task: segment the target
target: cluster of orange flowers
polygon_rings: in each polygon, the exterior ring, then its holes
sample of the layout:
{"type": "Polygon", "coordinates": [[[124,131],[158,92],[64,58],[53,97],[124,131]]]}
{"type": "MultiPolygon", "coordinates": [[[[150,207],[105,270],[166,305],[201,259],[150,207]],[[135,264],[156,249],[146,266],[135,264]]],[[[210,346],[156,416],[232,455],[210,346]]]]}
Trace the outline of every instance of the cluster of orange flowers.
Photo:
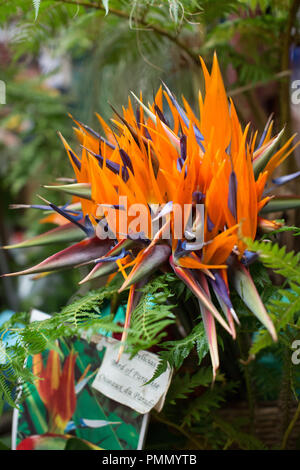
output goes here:
{"type": "Polygon", "coordinates": [[[76,135],[81,146],[81,156],[73,151],[66,141],[62,138],[75,174],[76,182],[55,187],[75,196],[71,205],[60,207],[50,203],[46,206],[39,206],[55,212],[44,220],[57,222],[59,226],[50,233],[57,238],[71,232],[75,228],[85,234],[85,239],[56,254],[34,267],[16,274],[40,273],[81,264],[94,263],[91,272],[83,281],[98,277],[123,272],[124,282],[121,290],[130,287],[123,339],[124,343],[131,314],[139,299],[138,287],[159,269],[171,269],[197,296],[209,343],[214,373],[219,365],[215,319],[235,338],[235,323],[238,319],[231,303],[228,272],[236,289],[248,306],[276,339],[276,332],[258,295],[247,268],[250,253],[246,250],[245,239],[255,239],[258,227],[276,228],[276,223],[262,218],[259,213],[273,198],[264,194],[266,185],[275,169],[292,151],[293,135],[279,150],[275,150],[282,133],[272,137],[273,122],[269,120],[259,140],[257,132],[250,134],[249,125],[242,129],[232,99],[228,100],[216,56],[210,74],[202,60],[202,65],[205,81],[205,97],[199,92],[199,118],[183,97],[183,108],[165,85],[158,90],[153,104],[146,106],[141,98],[134,97],[134,107],[130,99],[127,108],[113,119],[113,130],[98,116],[105,134],[105,138],[77,120],[76,135]],[[128,209],[136,203],[144,206],[149,224],[145,228],[133,223],[136,216],[128,209]],[[181,221],[182,236],[177,237],[173,207],[189,207],[189,212],[181,221]],[[114,236],[103,238],[96,233],[99,224],[114,236]],[[120,214],[117,223],[110,214],[112,208],[120,214]],[[153,226],[153,220],[161,220],[156,231],[148,229],[153,226]],[[211,301],[211,290],[219,301],[217,306],[211,301]],[[127,211],[119,204],[125,197],[128,204],[127,211]],[[163,102],[168,103],[168,112],[164,111],[163,102]],[[192,223],[188,225],[188,217],[192,217],[192,223]]]}

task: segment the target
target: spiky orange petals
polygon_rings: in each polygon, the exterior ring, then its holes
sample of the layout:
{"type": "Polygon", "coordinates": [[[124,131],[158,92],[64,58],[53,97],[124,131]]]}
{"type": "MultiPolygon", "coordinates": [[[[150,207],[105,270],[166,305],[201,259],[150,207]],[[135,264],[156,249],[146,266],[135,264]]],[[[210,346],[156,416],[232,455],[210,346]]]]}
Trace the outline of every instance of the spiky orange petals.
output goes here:
{"type": "MultiPolygon", "coordinates": [[[[183,96],[183,107],[165,84],[158,91],[153,102],[146,106],[142,98],[135,97],[135,107],[130,100],[121,112],[114,110],[114,131],[98,116],[105,138],[79,121],[74,120],[77,126],[76,133],[81,149],[81,154],[74,152],[66,141],[62,139],[76,177],[69,185],[61,184],[59,190],[73,194],[80,206],[79,210],[70,211],[70,206],[49,206],[82,230],[89,239],[63,251],[32,268],[16,274],[43,273],[63,267],[74,266],[95,261],[96,265],[82,283],[99,275],[109,274],[109,282],[118,270],[125,278],[121,290],[131,286],[126,317],[128,327],[136,283],[145,279],[156,270],[169,269],[168,258],[172,269],[198,298],[209,342],[214,374],[219,364],[218,360],[214,319],[218,320],[232,336],[236,335],[234,321],[239,322],[231,304],[226,271],[234,271],[234,282],[238,291],[248,306],[267,328],[275,339],[276,335],[247,271],[238,261],[246,258],[244,238],[255,239],[258,227],[267,230],[279,228],[278,222],[263,219],[257,214],[300,207],[299,196],[273,198],[270,192],[265,193],[267,182],[274,170],[294,149],[293,136],[279,148],[283,131],[272,137],[273,121],[270,117],[261,136],[248,125],[242,129],[233,101],[227,97],[216,54],[210,72],[201,59],[205,85],[205,95],[199,92],[199,113],[195,113],[183,96]],[[128,251],[116,254],[121,239],[143,239],[128,251]],[[224,314],[226,321],[212,303],[207,282],[214,291],[224,314]],[[108,231],[113,242],[96,242],[94,232],[101,238],[102,231],[108,231]],[[163,109],[166,101],[170,112],[163,109]]],[[[274,184],[281,185],[300,175],[297,173],[273,180],[274,184]]],[[[45,236],[44,241],[54,236],[63,237],[63,230],[45,236]]],[[[51,215],[49,220],[62,223],[61,217],[51,215]]]]}
{"type": "Polygon", "coordinates": [[[199,258],[195,255],[191,254],[190,256],[183,256],[179,258],[178,257],[177,263],[179,266],[190,269],[202,269],[200,270],[207,269],[222,269],[227,268],[227,265],[219,265],[203,264],[199,258]]]}
{"type": "Polygon", "coordinates": [[[218,265],[224,265],[227,259],[231,253],[238,240],[238,234],[237,232],[239,225],[237,224],[232,227],[216,236],[212,241],[203,247],[203,263],[207,264],[218,265]]]}

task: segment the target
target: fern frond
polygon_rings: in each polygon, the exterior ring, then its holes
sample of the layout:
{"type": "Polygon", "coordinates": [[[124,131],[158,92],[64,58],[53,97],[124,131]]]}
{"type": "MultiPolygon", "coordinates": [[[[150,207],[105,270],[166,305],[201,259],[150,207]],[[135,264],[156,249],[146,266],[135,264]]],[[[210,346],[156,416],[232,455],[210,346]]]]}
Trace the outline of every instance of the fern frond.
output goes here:
{"type": "Polygon", "coordinates": [[[261,260],[264,265],[269,268],[273,269],[276,273],[280,274],[286,278],[289,282],[293,281],[299,284],[300,282],[300,253],[295,254],[295,252],[293,251],[287,253],[285,246],[281,247],[277,244],[267,243],[269,242],[253,241],[247,240],[247,245],[250,250],[258,253],[261,260]]]}
{"type": "Polygon", "coordinates": [[[173,379],[167,395],[166,401],[171,404],[175,404],[176,400],[181,399],[187,398],[188,395],[194,391],[194,389],[200,386],[206,387],[210,385],[212,381],[212,373],[211,368],[202,367],[200,370],[191,376],[189,373],[187,373],[181,377],[178,373],[173,379]]]}
{"type": "MultiPolygon", "coordinates": [[[[1,355],[0,374],[2,378],[0,386],[0,391],[11,405],[14,403],[13,396],[14,387],[19,383],[32,382],[34,375],[24,365],[24,361],[30,356],[41,352],[47,349],[52,349],[57,347],[55,343],[57,339],[71,337],[81,336],[84,332],[87,339],[94,333],[105,332],[122,332],[123,328],[114,322],[114,315],[102,315],[103,302],[109,300],[118,290],[120,286],[117,280],[108,286],[90,292],[86,295],[78,298],[60,312],[43,321],[28,323],[28,319],[21,315],[15,315],[0,328],[0,338],[6,334],[12,334],[16,336],[15,344],[6,348],[1,348],[1,355]],[[20,327],[20,320],[24,322],[20,327]]],[[[166,298],[170,298],[172,294],[167,284],[165,276],[159,276],[148,283],[142,290],[143,296],[138,306],[133,313],[132,324],[129,331],[128,346],[132,354],[142,349],[148,349],[159,342],[165,336],[167,327],[175,322],[175,317],[171,310],[174,306],[165,304],[166,298]]]]}
{"type": "MultiPolygon", "coordinates": [[[[189,426],[200,421],[203,416],[207,414],[220,407],[221,403],[225,401],[225,395],[230,391],[234,390],[237,384],[233,382],[227,383],[223,382],[223,383],[216,385],[212,388],[206,389],[202,394],[187,405],[184,416],[183,420],[183,424],[189,426]]],[[[222,380],[222,375],[219,379],[222,380]]]]}
{"type": "Polygon", "coordinates": [[[166,336],[166,329],[175,322],[175,316],[172,312],[174,305],[165,303],[172,295],[166,281],[166,276],[164,275],[153,279],[145,287],[141,289],[143,296],[138,305],[132,314],[131,326],[131,333],[129,334],[128,341],[131,345],[131,351],[133,354],[140,349],[149,349],[154,345],[161,342],[162,338],[166,336]]]}
{"type": "Polygon", "coordinates": [[[243,432],[238,424],[235,426],[227,421],[225,421],[218,416],[214,420],[214,426],[227,436],[230,445],[234,443],[238,444],[239,448],[245,450],[265,450],[266,448],[264,444],[260,440],[254,436],[248,433],[243,432]]]}
{"type": "MultiPolygon", "coordinates": [[[[195,326],[191,333],[183,339],[176,341],[171,341],[163,343],[162,345],[168,352],[168,360],[173,367],[179,368],[183,362],[188,356],[194,347],[196,347],[200,363],[203,358],[208,352],[208,345],[207,341],[204,327],[202,321],[199,324],[195,326]]],[[[166,354],[164,357],[166,358],[166,354]]]]}
{"type": "Polygon", "coordinates": [[[152,381],[159,377],[167,368],[169,364],[174,369],[179,369],[183,362],[189,355],[195,346],[198,355],[199,365],[208,352],[209,348],[203,323],[200,321],[198,325],[195,326],[189,335],[182,339],[175,341],[169,341],[161,343],[160,346],[163,350],[159,352],[160,361],[151,380],[152,381]]]}
{"type": "MultiPolygon", "coordinates": [[[[294,324],[296,316],[300,313],[300,254],[293,251],[287,253],[285,246],[281,247],[277,244],[274,244],[262,241],[247,241],[247,245],[250,250],[258,253],[261,261],[267,268],[271,268],[274,272],[285,277],[290,289],[278,289],[276,293],[276,297],[271,297],[267,305],[267,309],[274,323],[276,329],[278,333],[282,332],[286,327],[290,323],[294,324]]],[[[271,346],[272,342],[269,337],[265,329],[260,329],[256,335],[250,351],[251,354],[256,354],[264,348],[271,346]]],[[[282,335],[279,335],[279,340],[282,339],[282,335]]]]}

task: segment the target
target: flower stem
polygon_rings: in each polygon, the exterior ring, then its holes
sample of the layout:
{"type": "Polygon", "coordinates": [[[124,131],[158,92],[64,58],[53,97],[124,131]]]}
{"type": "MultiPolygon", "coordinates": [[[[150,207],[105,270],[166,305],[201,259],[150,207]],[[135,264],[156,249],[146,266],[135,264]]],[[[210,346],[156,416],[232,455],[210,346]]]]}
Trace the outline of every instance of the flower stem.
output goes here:
{"type": "Polygon", "coordinates": [[[287,442],[292,430],[294,427],[300,415],[300,402],[299,402],[295,413],[284,434],[282,442],[281,449],[282,450],[286,448],[287,442]]]}

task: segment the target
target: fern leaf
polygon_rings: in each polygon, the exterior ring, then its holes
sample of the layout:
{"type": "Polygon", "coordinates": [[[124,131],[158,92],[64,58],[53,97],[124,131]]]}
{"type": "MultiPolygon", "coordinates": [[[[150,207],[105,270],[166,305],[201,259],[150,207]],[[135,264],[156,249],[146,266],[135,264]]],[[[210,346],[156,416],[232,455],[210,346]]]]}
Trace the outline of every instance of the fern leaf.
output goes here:
{"type": "Polygon", "coordinates": [[[171,341],[163,343],[161,346],[168,350],[168,354],[163,356],[165,360],[167,358],[171,366],[178,368],[182,365],[183,362],[188,356],[194,347],[196,347],[200,363],[208,351],[208,345],[207,341],[204,327],[201,321],[192,331],[189,335],[182,339],[177,341],[171,341]]]}
{"type": "Polygon", "coordinates": [[[231,443],[237,443],[240,449],[247,450],[265,450],[265,446],[259,439],[252,435],[244,432],[237,426],[237,428],[230,423],[224,420],[219,417],[215,417],[214,422],[215,427],[221,430],[221,432],[225,434],[228,438],[231,443]]]}
{"type": "Polygon", "coordinates": [[[175,404],[175,400],[187,398],[189,394],[193,392],[196,387],[202,386],[206,387],[210,385],[212,381],[212,372],[210,368],[203,367],[199,371],[192,375],[188,374],[188,373],[183,376],[177,374],[174,378],[172,382],[166,398],[167,402],[171,404],[175,404]]]}
{"type": "MultiPolygon", "coordinates": [[[[285,246],[281,247],[277,244],[268,243],[263,241],[246,241],[249,249],[258,253],[261,261],[267,268],[271,268],[275,272],[285,277],[290,289],[278,289],[275,297],[271,297],[267,305],[267,309],[274,322],[277,332],[283,331],[289,323],[294,323],[295,315],[300,312],[300,253],[296,254],[292,251],[287,253],[285,246]]],[[[250,351],[251,354],[256,354],[261,350],[271,345],[272,343],[265,330],[261,329],[256,335],[250,351]]]]}
{"type": "Polygon", "coordinates": [[[300,253],[296,254],[292,251],[287,253],[285,247],[279,247],[279,245],[265,242],[255,241],[251,241],[247,240],[247,244],[250,250],[257,252],[259,255],[261,260],[266,267],[271,268],[277,273],[287,278],[288,281],[294,281],[298,283],[300,282],[300,253]]]}

